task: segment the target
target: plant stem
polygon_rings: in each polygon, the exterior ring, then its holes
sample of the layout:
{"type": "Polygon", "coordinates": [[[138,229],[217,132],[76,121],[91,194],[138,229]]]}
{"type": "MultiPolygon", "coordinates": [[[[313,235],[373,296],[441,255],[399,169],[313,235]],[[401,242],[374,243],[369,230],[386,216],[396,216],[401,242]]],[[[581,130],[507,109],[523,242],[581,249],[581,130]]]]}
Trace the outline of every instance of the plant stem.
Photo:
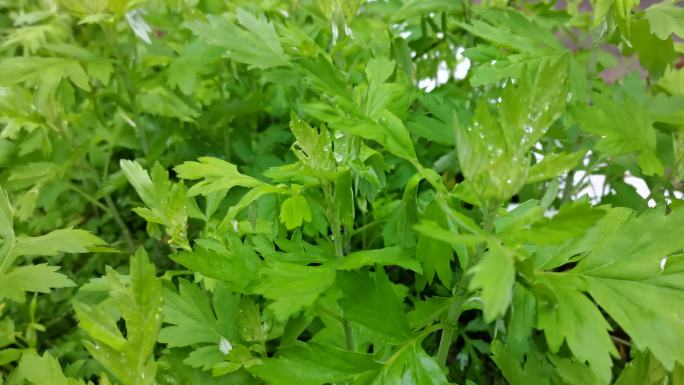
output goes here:
{"type": "MultiPolygon", "coordinates": [[[[486,249],[486,244],[482,243],[478,247],[472,259],[470,259],[469,265],[464,269],[464,273],[455,288],[453,295],[454,299],[451,305],[444,321],[444,325],[440,339],[436,360],[440,367],[445,368],[449,351],[453,342],[455,332],[458,326],[458,321],[463,311],[463,306],[467,299],[469,280],[469,276],[465,274],[469,268],[477,263],[480,257],[486,249]]],[[[483,209],[483,217],[482,226],[484,231],[488,233],[493,232],[494,226],[494,221],[499,204],[493,204],[483,209]]]]}
{"type": "Polygon", "coordinates": [[[119,69],[119,78],[120,84],[126,92],[130,103],[131,112],[133,113],[133,123],[136,134],[140,140],[142,149],[144,154],[148,154],[149,148],[145,130],[142,123],[136,101],[136,91],[130,76],[130,72],[125,62],[117,41],[115,29],[103,25],[104,32],[109,38],[119,69]]]}
{"type": "MultiPolygon", "coordinates": [[[[328,218],[331,229],[334,247],[335,249],[335,254],[338,259],[344,258],[343,241],[339,216],[339,213],[335,205],[335,198],[329,183],[324,183],[323,188],[326,200],[328,213],[328,218]]],[[[342,322],[344,330],[347,349],[351,352],[355,350],[352,327],[350,322],[343,317],[342,322]]]]}

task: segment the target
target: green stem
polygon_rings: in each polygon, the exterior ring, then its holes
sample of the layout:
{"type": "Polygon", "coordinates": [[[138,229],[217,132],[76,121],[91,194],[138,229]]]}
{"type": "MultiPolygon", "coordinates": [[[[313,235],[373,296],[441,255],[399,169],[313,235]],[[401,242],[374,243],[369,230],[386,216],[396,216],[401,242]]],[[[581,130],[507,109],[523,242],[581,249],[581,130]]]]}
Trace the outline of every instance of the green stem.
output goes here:
{"type": "Polygon", "coordinates": [[[122,218],[117,208],[109,194],[105,194],[104,197],[106,203],[109,208],[110,213],[115,221],[122,231],[127,244],[129,248],[131,253],[135,253],[136,246],[131,233],[128,227],[122,218]]]}
{"type": "MultiPolygon", "coordinates": [[[[335,254],[338,259],[344,258],[343,242],[343,238],[341,230],[341,226],[339,217],[339,213],[335,205],[335,198],[329,183],[324,183],[323,188],[326,200],[328,213],[327,214],[332,233],[333,242],[335,250],[335,254]]],[[[350,322],[343,317],[342,322],[344,330],[347,349],[350,351],[355,351],[352,326],[350,322]]]]}
{"type": "MultiPolygon", "coordinates": [[[[458,326],[459,319],[463,311],[463,307],[468,297],[469,276],[466,273],[469,268],[477,263],[480,257],[486,249],[486,244],[482,243],[478,247],[474,257],[470,261],[469,265],[464,269],[464,273],[454,290],[453,301],[445,318],[444,325],[440,339],[436,360],[440,367],[445,368],[449,351],[453,342],[454,336],[458,326]]],[[[482,227],[485,232],[490,233],[494,231],[494,221],[499,204],[493,204],[483,210],[483,218],[482,227]]]]}
{"type": "Polygon", "coordinates": [[[131,112],[133,113],[133,122],[136,133],[141,143],[144,155],[148,154],[149,148],[145,130],[144,129],[136,101],[136,91],[131,80],[130,72],[125,62],[116,38],[116,33],[113,29],[103,25],[103,28],[110,41],[110,44],[113,48],[114,55],[119,68],[119,82],[121,87],[125,89],[130,103],[131,112]]]}

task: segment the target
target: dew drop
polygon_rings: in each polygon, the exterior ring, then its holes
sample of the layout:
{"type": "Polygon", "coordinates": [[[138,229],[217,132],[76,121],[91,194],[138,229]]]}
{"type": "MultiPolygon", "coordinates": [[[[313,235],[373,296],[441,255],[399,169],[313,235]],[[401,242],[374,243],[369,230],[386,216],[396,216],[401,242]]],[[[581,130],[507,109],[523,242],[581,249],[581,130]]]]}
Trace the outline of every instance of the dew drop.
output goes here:
{"type": "Polygon", "coordinates": [[[661,271],[664,271],[667,264],[667,261],[668,259],[665,255],[660,261],[660,267],[661,271]]]}

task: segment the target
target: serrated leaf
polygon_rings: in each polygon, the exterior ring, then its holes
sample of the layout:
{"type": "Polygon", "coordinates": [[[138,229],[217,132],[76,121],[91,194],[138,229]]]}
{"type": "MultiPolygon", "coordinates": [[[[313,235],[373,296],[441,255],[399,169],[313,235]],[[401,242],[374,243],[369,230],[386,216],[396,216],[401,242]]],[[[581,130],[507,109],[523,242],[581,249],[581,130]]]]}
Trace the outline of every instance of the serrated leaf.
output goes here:
{"type": "Polygon", "coordinates": [[[673,34],[680,36],[684,36],[684,23],[681,22],[684,20],[684,9],[672,3],[664,2],[660,3],[656,3],[646,9],[645,14],[649,24],[650,31],[661,40],[666,40],[673,34]]]}
{"type": "Polygon", "coordinates": [[[538,163],[531,166],[526,179],[526,183],[533,183],[554,178],[575,167],[583,157],[585,153],[584,151],[579,151],[572,153],[564,153],[566,152],[545,154],[543,159],[538,163]]]}
{"type": "Polygon", "coordinates": [[[220,296],[224,301],[220,302],[221,312],[215,312],[210,305],[206,295],[199,287],[184,280],[180,280],[178,294],[168,289],[164,293],[164,322],[170,324],[161,330],[159,336],[159,341],[166,344],[170,347],[182,347],[202,343],[209,343],[217,350],[221,337],[234,341],[238,339],[237,326],[237,319],[239,312],[239,297],[228,293],[226,289],[218,289],[227,292],[221,295],[214,294],[214,303],[218,305],[217,300],[220,296]],[[229,315],[229,319],[218,319],[218,315],[229,315]]]}
{"type": "Polygon", "coordinates": [[[319,296],[333,284],[335,279],[335,274],[334,270],[325,266],[304,266],[292,263],[282,262],[273,262],[265,265],[259,272],[261,279],[254,287],[255,293],[260,294],[272,301],[267,306],[279,321],[285,321],[291,316],[298,313],[303,309],[312,306],[319,296]]]}
{"type": "Polygon", "coordinates": [[[560,244],[567,240],[580,237],[584,234],[586,230],[593,226],[602,218],[606,215],[606,211],[599,208],[592,207],[588,202],[584,201],[570,203],[562,206],[559,210],[557,214],[550,218],[544,218],[535,222],[528,228],[515,231],[515,230],[503,234],[502,237],[515,242],[528,243],[539,245],[560,244]]]}
{"type": "Polygon", "coordinates": [[[335,268],[339,270],[355,270],[365,266],[381,265],[385,266],[390,265],[395,265],[418,273],[422,273],[422,268],[416,259],[412,255],[409,249],[398,247],[388,247],[388,248],[369,250],[365,250],[353,252],[338,260],[334,264],[335,268]]]}
{"type": "Polygon", "coordinates": [[[162,302],[162,288],[160,280],[156,276],[155,266],[149,260],[143,249],[139,249],[131,259],[129,280],[124,280],[119,273],[109,268],[107,275],[110,287],[109,295],[112,302],[125,321],[126,328],[125,343],[116,342],[116,348],[109,345],[112,341],[108,333],[105,339],[100,329],[91,327],[89,320],[105,315],[101,312],[93,314],[92,309],[80,306],[79,313],[86,316],[84,324],[87,333],[94,340],[83,343],[90,354],[125,385],[149,385],[154,383],[157,366],[153,356],[153,352],[162,322],[161,306],[162,302]]]}
{"type": "Polygon", "coordinates": [[[60,267],[43,264],[36,264],[16,267],[4,273],[0,274],[0,298],[7,298],[17,302],[24,302],[24,292],[30,292],[49,293],[51,289],[75,286],[75,283],[65,275],[57,272],[60,267]]]}
{"type": "Polygon", "coordinates": [[[583,294],[578,290],[577,281],[569,277],[557,275],[549,275],[539,282],[551,289],[554,296],[553,302],[543,301],[539,302],[538,311],[538,328],[544,331],[550,351],[556,353],[565,340],[573,355],[582,363],[586,362],[592,370],[604,384],[608,384],[610,380],[612,363],[611,356],[617,356],[617,351],[610,338],[608,333],[612,328],[595,305],[583,294]]]}
{"type": "Polygon", "coordinates": [[[609,155],[620,155],[632,152],[636,152],[640,154],[639,162],[645,175],[661,175],[663,171],[663,166],[656,156],[656,133],[647,111],[630,96],[626,96],[621,104],[603,95],[595,94],[593,98],[593,106],[580,106],[571,109],[573,116],[578,122],[583,130],[599,135],[601,138],[597,144],[596,149],[609,155]]]}
{"type": "Polygon", "coordinates": [[[257,271],[260,265],[260,261],[256,254],[249,247],[244,245],[238,240],[233,241],[230,251],[222,246],[208,241],[198,240],[192,252],[186,251],[171,255],[171,258],[178,263],[194,271],[204,275],[227,283],[233,290],[242,291],[256,276],[257,271]]]}
{"type": "Polygon", "coordinates": [[[359,323],[368,328],[386,336],[396,341],[407,339],[410,335],[410,328],[401,305],[384,270],[378,269],[373,274],[365,271],[345,272],[338,272],[336,283],[343,293],[343,297],[339,301],[346,319],[359,323]]]}
{"type": "Polygon", "coordinates": [[[85,383],[81,380],[70,379],[65,376],[58,360],[52,356],[49,352],[45,352],[43,356],[39,356],[36,352],[27,352],[23,354],[17,369],[16,376],[20,379],[25,379],[34,385],[84,385],[85,383]]]}
{"type": "MultiPolygon", "coordinates": [[[[453,259],[453,251],[450,242],[446,242],[437,239],[431,235],[431,231],[420,231],[417,241],[416,248],[416,257],[421,263],[424,268],[424,276],[428,283],[432,283],[435,275],[439,278],[443,285],[447,287],[451,286],[451,275],[452,277],[451,262],[453,259]]],[[[443,227],[447,227],[447,221],[446,216],[434,200],[432,203],[427,206],[421,218],[423,220],[432,221],[435,225],[439,226],[439,230],[443,230],[443,227]]],[[[452,234],[450,231],[448,235],[452,234]]]]}
{"type": "Polygon", "coordinates": [[[44,235],[36,237],[31,237],[19,236],[16,241],[12,254],[15,257],[30,255],[41,256],[54,256],[61,252],[66,253],[85,253],[91,251],[93,248],[106,245],[106,242],[88,231],[68,228],[56,230],[44,235]]]}
{"type": "Polygon", "coordinates": [[[207,195],[219,191],[228,191],[234,187],[238,186],[245,187],[255,187],[263,184],[256,179],[239,173],[235,165],[217,158],[207,157],[200,157],[199,162],[187,161],[180,165],[175,167],[174,170],[179,178],[192,180],[203,179],[202,181],[192,186],[188,191],[189,196],[202,195],[207,195]]]}
{"type": "Polygon", "coordinates": [[[289,64],[288,58],[281,47],[273,25],[263,16],[257,17],[241,8],[237,8],[237,17],[241,27],[224,18],[212,15],[207,15],[207,21],[203,22],[198,20],[187,23],[188,28],[196,35],[210,44],[221,47],[225,49],[225,55],[236,61],[247,64],[251,67],[255,67],[263,69],[280,66],[285,66],[289,64]]]}
{"type": "Polygon", "coordinates": [[[684,362],[684,325],[680,323],[684,301],[684,286],[680,285],[683,272],[680,268],[667,269],[667,255],[681,250],[684,246],[684,240],[671,230],[684,226],[684,210],[678,210],[666,216],[656,210],[651,210],[637,218],[632,217],[619,227],[619,231],[610,233],[605,239],[600,240],[587,257],[580,261],[572,272],[583,276],[588,282],[588,291],[600,306],[624,329],[638,347],[642,349],[648,348],[661,363],[670,371],[676,362],[684,362]],[[668,330],[667,338],[654,334],[653,330],[668,330]]]}
{"type": "Polygon", "coordinates": [[[480,290],[480,296],[484,305],[484,318],[486,322],[492,322],[498,317],[504,315],[510,303],[513,296],[513,285],[515,278],[515,266],[511,256],[505,253],[501,247],[493,247],[485,254],[480,262],[472,268],[470,272],[473,276],[469,284],[469,290],[480,290]]]}
{"type": "Polygon", "coordinates": [[[315,385],[347,381],[360,377],[367,373],[377,371],[382,365],[375,361],[370,355],[345,351],[338,348],[314,343],[305,344],[299,343],[293,346],[280,349],[277,356],[272,359],[265,360],[264,364],[249,368],[251,372],[264,379],[270,384],[277,385],[288,385],[294,383],[305,385],[315,385]]]}
{"type": "Polygon", "coordinates": [[[282,202],[280,210],[280,219],[289,231],[290,230],[300,227],[305,222],[310,222],[312,219],[312,212],[306,199],[303,195],[297,194],[287,198],[287,199],[282,202]]]}

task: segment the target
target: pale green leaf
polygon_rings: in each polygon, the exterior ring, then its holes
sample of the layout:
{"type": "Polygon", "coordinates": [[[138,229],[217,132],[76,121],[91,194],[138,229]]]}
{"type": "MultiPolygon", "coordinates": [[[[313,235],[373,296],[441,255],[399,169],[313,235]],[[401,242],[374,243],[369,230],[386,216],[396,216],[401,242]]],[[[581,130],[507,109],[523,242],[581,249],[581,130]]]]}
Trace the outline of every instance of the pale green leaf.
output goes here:
{"type": "Polygon", "coordinates": [[[234,187],[238,186],[245,187],[255,187],[263,184],[256,179],[239,173],[236,166],[221,159],[209,157],[200,157],[199,162],[187,161],[173,169],[179,178],[192,180],[203,179],[202,181],[196,184],[189,189],[188,194],[192,196],[200,194],[207,195],[219,191],[228,191],[234,187]]]}
{"type": "Polygon", "coordinates": [[[57,272],[59,267],[42,264],[36,264],[16,267],[4,273],[0,273],[0,298],[8,298],[17,302],[24,302],[24,292],[28,292],[49,293],[51,289],[75,286],[75,283],[65,275],[57,272]]]}
{"type": "Polygon", "coordinates": [[[289,231],[290,230],[300,227],[305,222],[310,222],[312,219],[311,209],[306,199],[303,195],[298,194],[287,198],[287,199],[282,202],[280,210],[280,219],[289,231]]]}
{"type": "Polygon", "coordinates": [[[491,322],[500,316],[504,315],[510,303],[513,296],[513,285],[515,278],[515,268],[513,259],[500,247],[493,247],[484,255],[481,261],[469,271],[473,276],[469,284],[469,290],[480,290],[480,296],[484,306],[484,317],[487,322],[491,322]]]}

